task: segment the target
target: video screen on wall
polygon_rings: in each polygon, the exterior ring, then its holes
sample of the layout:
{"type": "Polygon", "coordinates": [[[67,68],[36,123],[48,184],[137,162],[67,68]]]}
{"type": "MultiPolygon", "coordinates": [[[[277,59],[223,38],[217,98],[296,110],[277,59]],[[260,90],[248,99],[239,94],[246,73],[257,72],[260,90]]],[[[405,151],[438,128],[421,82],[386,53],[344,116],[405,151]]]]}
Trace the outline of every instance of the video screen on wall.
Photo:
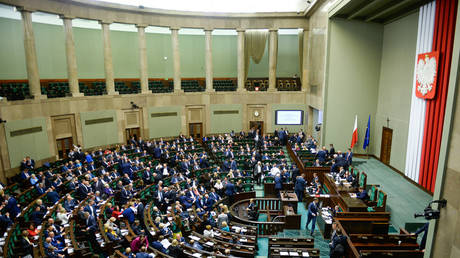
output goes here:
{"type": "Polygon", "coordinates": [[[275,114],[275,117],[276,125],[302,125],[303,123],[303,110],[277,110],[275,114]]]}

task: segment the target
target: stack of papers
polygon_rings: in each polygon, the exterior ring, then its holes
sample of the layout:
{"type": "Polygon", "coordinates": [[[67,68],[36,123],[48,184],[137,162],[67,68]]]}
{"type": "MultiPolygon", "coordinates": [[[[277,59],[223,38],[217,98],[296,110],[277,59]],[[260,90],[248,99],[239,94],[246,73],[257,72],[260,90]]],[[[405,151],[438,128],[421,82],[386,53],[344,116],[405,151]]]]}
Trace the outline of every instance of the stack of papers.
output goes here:
{"type": "Polygon", "coordinates": [[[171,244],[167,239],[163,239],[165,240],[161,241],[161,243],[165,249],[169,249],[168,248],[171,244]]]}

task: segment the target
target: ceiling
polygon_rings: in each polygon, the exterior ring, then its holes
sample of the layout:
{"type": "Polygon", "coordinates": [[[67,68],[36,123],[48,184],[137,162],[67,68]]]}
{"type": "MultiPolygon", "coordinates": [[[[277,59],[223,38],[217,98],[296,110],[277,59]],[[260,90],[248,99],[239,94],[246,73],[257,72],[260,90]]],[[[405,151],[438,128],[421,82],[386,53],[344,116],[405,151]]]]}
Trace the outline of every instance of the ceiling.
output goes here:
{"type": "Polygon", "coordinates": [[[199,12],[226,13],[256,13],[279,12],[304,12],[309,5],[315,1],[309,0],[234,0],[230,1],[216,0],[174,0],[162,1],[158,0],[154,1],[150,0],[90,0],[94,2],[107,2],[107,3],[131,6],[142,8],[148,8],[164,10],[199,12]]]}
{"type": "Polygon", "coordinates": [[[384,24],[389,23],[415,11],[421,6],[433,0],[342,0],[337,3],[329,14],[330,17],[341,18],[352,20],[356,20],[368,22],[382,23],[384,24]]]}

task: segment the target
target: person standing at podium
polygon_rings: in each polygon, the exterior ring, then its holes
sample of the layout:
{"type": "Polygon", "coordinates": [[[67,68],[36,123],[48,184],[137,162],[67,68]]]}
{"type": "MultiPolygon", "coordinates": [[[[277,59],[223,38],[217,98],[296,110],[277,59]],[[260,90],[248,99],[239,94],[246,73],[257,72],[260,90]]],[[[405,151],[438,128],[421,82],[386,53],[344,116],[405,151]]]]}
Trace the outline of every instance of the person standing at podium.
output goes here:
{"type": "Polygon", "coordinates": [[[308,225],[309,227],[310,222],[312,222],[311,233],[310,235],[313,236],[316,224],[316,220],[318,213],[318,198],[314,198],[313,202],[311,202],[308,206],[308,215],[307,219],[306,230],[308,230],[308,225]]]}

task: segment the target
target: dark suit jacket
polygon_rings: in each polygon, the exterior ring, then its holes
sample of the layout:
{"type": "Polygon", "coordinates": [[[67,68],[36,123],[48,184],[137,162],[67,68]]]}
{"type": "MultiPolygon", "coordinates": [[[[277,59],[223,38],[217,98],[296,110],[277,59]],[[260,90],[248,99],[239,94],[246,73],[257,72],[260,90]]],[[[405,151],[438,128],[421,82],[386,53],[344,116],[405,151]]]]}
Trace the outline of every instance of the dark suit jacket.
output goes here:
{"type": "Polygon", "coordinates": [[[235,194],[236,193],[234,184],[230,182],[226,185],[225,193],[227,196],[231,196],[235,194]]]}
{"type": "Polygon", "coordinates": [[[282,189],[282,180],[280,176],[275,176],[275,189],[280,190],[282,189]]]}
{"type": "Polygon", "coordinates": [[[306,184],[305,180],[301,177],[300,177],[296,179],[295,186],[295,191],[304,191],[305,189],[306,184]]]}
{"type": "Polygon", "coordinates": [[[313,214],[318,215],[318,209],[317,205],[313,202],[311,202],[308,206],[308,212],[309,214],[313,214]]]}
{"type": "Polygon", "coordinates": [[[90,215],[86,221],[86,226],[90,229],[88,230],[92,233],[96,232],[98,227],[97,224],[95,217],[90,215]]]}

